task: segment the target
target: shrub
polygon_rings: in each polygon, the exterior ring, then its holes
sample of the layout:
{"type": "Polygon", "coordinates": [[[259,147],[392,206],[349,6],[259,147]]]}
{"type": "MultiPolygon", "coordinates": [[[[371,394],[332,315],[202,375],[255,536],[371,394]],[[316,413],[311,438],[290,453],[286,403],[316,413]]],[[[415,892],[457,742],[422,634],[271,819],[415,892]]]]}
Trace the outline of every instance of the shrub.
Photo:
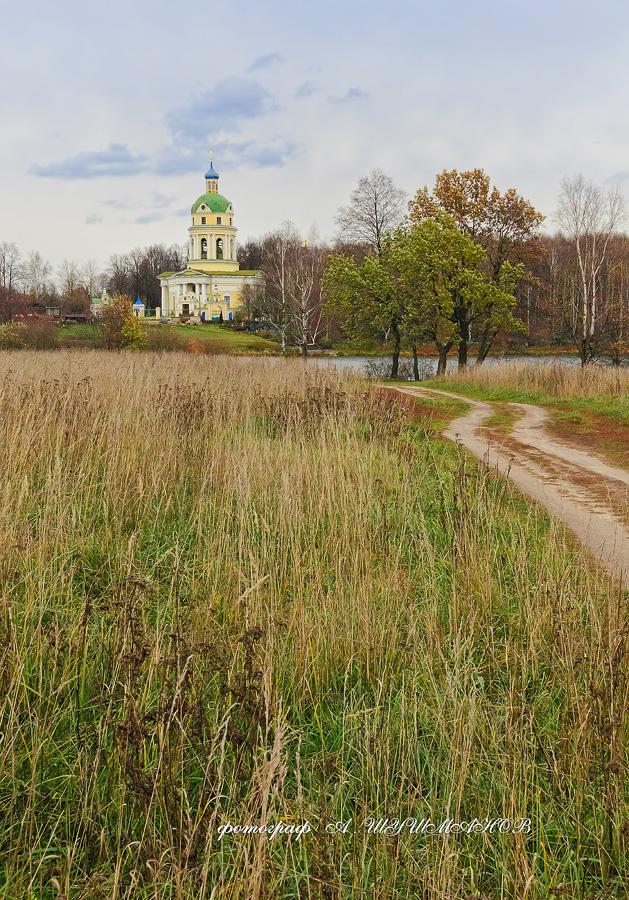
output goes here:
{"type": "Polygon", "coordinates": [[[4,350],[13,349],[24,349],[27,345],[27,326],[23,323],[8,323],[0,325],[0,349],[4,350]]]}
{"type": "Polygon", "coordinates": [[[147,337],[138,320],[134,315],[131,299],[126,295],[114,294],[111,304],[103,310],[102,317],[103,341],[108,349],[119,349],[125,347],[135,349],[144,349],[147,345],[147,337]]]}

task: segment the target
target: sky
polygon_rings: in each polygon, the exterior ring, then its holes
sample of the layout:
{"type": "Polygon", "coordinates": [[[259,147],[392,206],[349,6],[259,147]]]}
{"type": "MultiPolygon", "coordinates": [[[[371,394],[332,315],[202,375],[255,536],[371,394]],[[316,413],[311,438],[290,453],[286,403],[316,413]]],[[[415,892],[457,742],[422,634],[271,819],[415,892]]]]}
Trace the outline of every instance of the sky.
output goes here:
{"type": "Polygon", "coordinates": [[[185,243],[192,202],[205,191],[204,177],[212,148],[221,192],[233,202],[239,242],[265,234],[291,219],[304,234],[315,225],[323,238],[336,235],[335,214],[364,174],[379,167],[411,197],[443,170],[483,168],[501,192],[513,187],[547,216],[545,230],[554,231],[552,216],[562,178],[579,173],[604,185],[617,184],[629,194],[629,3],[625,0],[379,0],[285,0],[173,3],[166,0],[58,0],[57,4],[35,0],[5,6],[0,71],[1,139],[0,241],[14,241],[24,254],[35,249],[56,266],[65,259],[81,264],[92,258],[103,268],[111,254],[157,243],[185,243]]]}

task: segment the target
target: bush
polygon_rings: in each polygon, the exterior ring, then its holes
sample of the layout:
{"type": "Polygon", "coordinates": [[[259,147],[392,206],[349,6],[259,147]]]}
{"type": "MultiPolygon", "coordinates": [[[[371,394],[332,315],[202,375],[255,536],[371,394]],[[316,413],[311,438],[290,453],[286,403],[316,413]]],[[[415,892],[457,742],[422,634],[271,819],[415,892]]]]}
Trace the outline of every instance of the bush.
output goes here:
{"type": "Polygon", "coordinates": [[[26,346],[31,349],[44,350],[55,349],[57,346],[57,336],[55,328],[54,321],[51,317],[41,317],[30,321],[26,325],[26,346]]]}
{"type": "Polygon", "coordinates": [[[145,349],[147,345],[147,337],[138,320],[134,315],[131,299],[125,295],[114,294],[112,303],[104,309],[102,315],[103,341],[108,349],[119,349],[123,348],[138,349],[145,349]]]}
{"type": "MultiPolygon", "coordinates": [[[[391,375],[392,362],[390,357],[382,358],[371,359],[365,364],[364,373],[366,378],[376,381],[389,379],[391,375]]],[[[399,358],[398,380],[404,380],[409,381],[413,380],[413,360],[399,358]]]]}
{"type": "Polygon", "coordinates": [[[23,323],[8,323],[0,325],[0,350],[23,349],[27,346],[27,326],[23,323]]]}
{"type": "Polygon", "coordinates": [[[185,345],[181,340],[179,335],[168,329],[168,326],[152,326],[147,329],[147,347],[150,351],[165,352],[180,350],[185,349],[185,345]]]}
{"type": "Polygon", "coordinates": [[[125,320],[122,330],[122,346],[129,349],[146,349],[147,345],[147,336],[145,331],[140,324],[138,318],[131,313],[125,320]]]}

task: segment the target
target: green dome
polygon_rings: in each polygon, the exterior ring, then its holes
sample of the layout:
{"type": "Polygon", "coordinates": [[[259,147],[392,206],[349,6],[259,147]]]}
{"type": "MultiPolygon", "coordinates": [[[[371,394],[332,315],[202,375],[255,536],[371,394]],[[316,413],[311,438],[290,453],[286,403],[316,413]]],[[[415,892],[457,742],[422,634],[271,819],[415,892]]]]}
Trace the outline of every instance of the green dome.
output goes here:
{"type": "Polygon", "coordinates": [[[215,192],[211,193],[207,193],[198,198],[192,207],[192,213],[194,214],[202,204],[205,204],[212,213],[225,213],[230,205],[230,201],[223,196],[215,192]]]}

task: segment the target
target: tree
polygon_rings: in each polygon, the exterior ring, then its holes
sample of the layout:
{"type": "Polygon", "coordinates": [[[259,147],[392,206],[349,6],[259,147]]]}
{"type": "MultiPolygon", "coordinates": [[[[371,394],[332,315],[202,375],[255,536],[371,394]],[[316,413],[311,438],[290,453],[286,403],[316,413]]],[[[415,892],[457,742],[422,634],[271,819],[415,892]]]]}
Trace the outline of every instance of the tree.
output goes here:
{"type": "Polygon", "coordinates": [[[264,252],[263,270],[265,275],[265,293],[262,302],[264,312],[277,330],[280,338],[282,352],[285,356],[287,351],[290,316],[289,271],[291,253],[299,239],[294,224],[286,220],[280,229],[267,235],[263,240],[264,252]]]}
{"type": "Polygon", "coordinates": [[[339,208],[335,220],[340,230],[343,241],[354,241],[367,244],[377,255],[381,252],[386,234],[393,232],[402,222],[406,193],[395,186],[393,180],[380,169],[373,169],[368,175],[361,178],[356,189],[352,192],[349,205],[339,208]]]}
{"type": "Polygon", "coordinates": [[[360,263],[350,256],[340,254],[330,257],[324,278],[323,285],[330,311],[340,311],[344,317],[344,325],[354,336],[371,336],[375,334],[391,334],[393,339],[391,377],[396,378],[398,374],[399,358],[401,347],[401,329],[404,316],[403,300],[396,278],[396,274],[390,264],[390,241],[383,241],[380,254],[371,251],[360,263]]]}
{"type": "Polygon", "coordinates": [[[307,356],[307,347],[315,342],[320,331],[322,306],[321,283],[327,250],[317,245],[317,235],[313,233],[309,242],[303,240],[292,222],[286,221],[278,230],[267,235],[262,241],[261,268],[265,276],[265,286],[264,295],[255,299],[256,306],[271,322],[279,334],[283,354],[287,352],[289,343],[299,347],[303,356],[307,356]]]}
{"type": "Polygon", "coordinates": [[[132,300],[127,296],[114,293],[111,304],[104,308],[101,317],[103,338],[108,350],[126,347],[133,347],[141,349],[146,345],[146,336],[133,312],[132,300]]]}
{"type": "Polygon", "coordinates": [[[310,245],[305,241],[292,246],[289,261],[289,276],[290,318],[293,341],[300,349],[302,356],[306,358],[308,346],[315,343],[321,330],[322,298],[321,281],[327,255],[326,249],[317,246],[316,239],[312,239],[310,245]]]}
{"type": "Polygon", "coordinates": [[[605,297],[600,293],[602,278],[611,238],[625,217],[624,200],[617,186],[605,190],[591,181],[586,181],[581,174],[562,181],[555,218],[571,244],[578,271],[578,277],[573,299],[574,313],[573,332],[583,367],[592,361],[606,316],[605,297]]]}
{"type": "Polygon", "coordinates": [[[121,334],[122,342],[122,346],[127,348],[139,350],[146,348],[148,342],[146,332],[141,326],[137,317],[132,313],[125,319],[121,334]]]}
{"type": "Polygon", "coordinates": [[[178,272],[186,267],[186,249],[178,245],[165,246],[161,243],[144,248],[136,248],[124,255],[112,254],[104,277],[110,291],[143,298],[147,309],[153,309],[161,305],[161,289],[158,277],[163,272],[178,272]]]}
{"type": "Polygon", "coordinates": [[[0,285],[5,288],[9,295],[20,288],[23,275],[23,265],[20,252],[16,244],[12,242],[2,242],[0,245],[0,285]]]}
{"type": "Polygon", "coordinates": [[[265,252],[263,242],[255,239],[249,239],[246,243],[239,245],[237,249],[237,259],[241,269],[251,271],[261,269],[264,261],[265,252]]]}
{"type": "Polygon", "coordinates": [[[102,286],[104,282],[104,275],[101,273],[95,260],[88,260],[84,265],[79,268],[78,275],[80,287],[84,294],[90,301],[94,298],[100,295],[102,286]]]}
{"type": "Polygon", "coordinates": [[[34,302],[40,304],[54,291],[54,286],[52,282],[52,267],[50,263],[43,259],[38,251],[32,251],[28,256],[24,268],[24,286],[26,293],[32,297],[34,302]]]}
{"type": "Polygon", "coordinates": [[[441,214],[437,219],[427,219],[410,231],[399,231],[394,238],[390,259],[399,273],[399,291],[403,299],[403,330],[416,339],[420,334],[434,341],[439,353],[438,374],[445,374],[448,351],[456,344],[461,344],[473,325],[482,329],[505,327],[514,329],[523,326],[513,317],[512,310],[515,303],[513,292],[518,273],[508,262],[503,265],[499,283],[493,281],[484,269],[484,249],[458,228],[451,218],[441,214]]]}
{"type": "MultiPolygon", "coordinates": [[[[485,255],[485,268],[492,282],[500,287],[504,266],[508,263],[512,267],[539,258],[543,250],[538,239],[539,227],[544,218],[530,203],[511,189],[502,194],[490,184],[490,179],[481,168],[459,173],[456,169],[438,174],[432,194],[426,186],[417,192],[415,199],[410,203],[408,221],[414,227],[429,218],[437,218],[443,213],[449,215],[457,228],[483,248],[485,255]]],[[[479,335],[477,363],[483,362],[492,346],[500,326],[496,324],[502,317],[495,317],[488,314],[479,335]]],[[[466,366],[468,346],[472,338],[469,333],[460,335],[459,350],[459,365],[466,366]]]]}

